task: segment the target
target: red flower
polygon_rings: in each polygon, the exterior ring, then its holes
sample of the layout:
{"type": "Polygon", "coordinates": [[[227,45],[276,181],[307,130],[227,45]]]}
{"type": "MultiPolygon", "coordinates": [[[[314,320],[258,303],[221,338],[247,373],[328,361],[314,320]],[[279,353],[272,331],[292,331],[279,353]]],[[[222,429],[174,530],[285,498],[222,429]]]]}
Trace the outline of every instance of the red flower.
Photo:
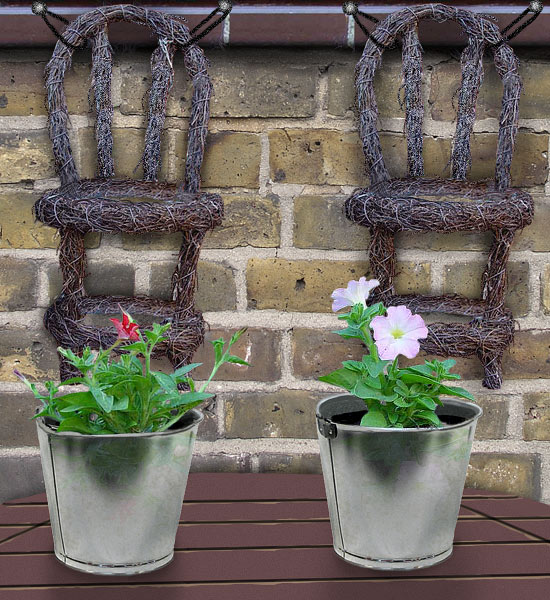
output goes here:
{"type": "Polygon", "coordinates": [[[118,339],[128,339],[131,341],[135,341],[140,339],[138,334],[139,327],[137,323],[133,322],[127,313],[123,311],[123,317],[122,322],[119,320],[114,318],[110,319],[113,323],[118,333],[118,339]]]}

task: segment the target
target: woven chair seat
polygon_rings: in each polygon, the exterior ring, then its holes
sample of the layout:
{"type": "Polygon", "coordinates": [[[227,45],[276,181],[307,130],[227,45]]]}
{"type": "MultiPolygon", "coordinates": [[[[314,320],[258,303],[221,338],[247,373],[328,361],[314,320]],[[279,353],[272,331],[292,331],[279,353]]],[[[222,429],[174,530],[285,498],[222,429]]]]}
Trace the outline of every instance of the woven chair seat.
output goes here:
{"type": "Polygon", "coordinates": [[[163,322],[171,322],[172,326],[164,335],[168,341],[157,344],[154,355],[157,359],[168,354],[176,357],[179,353],[188,354],[190,346],[195,347],[197,337],[203,338],[204,332],[204,323],[200,312],[190,310],[183,317],[173,318],[177,313],[177,306],[175,302],[145,297],[101,296],[84,296],[79,299],[77,309],[82,318],[76,319],[71,317],[74,299],[70,296],[61,295],[46,312],[44,319],[46,325],[60,346],[80,349],[87,346],[97,349],[111,347],[117,339],[117,332],[111,327],[99,327],[86,322],[84,316],[88,314],[119,315],[121,308],[133,315],[147,315],[163,322]],[[59,315],[63,315],[63,321],[59,321],[59,315]]]}
{"type": "Polygon", "coordinates": [[[381,182],[369,188],[357,190],[346,202],[346,214],[350,220],[365,226],[379,226],[393,232],[404,231],[486,231],[501,228],[515,231],[531,223],[533,217],[534,207],[532,197],[522,190],[511,188],[497,192],[492,182],[478,183],[454,180],[419,178],[404,178],[381,182]]]}
{"type": "Polygon", "coordinates": [[[204,193],[184,193],[174,184],[129,180],[93,179],[75,182],[46,193],[35,204],[34,210],[36,218],[47,225],[60,229],[70,228],[81,233],[93,232],[116,233],[122,232],[135,234],[155,232],[198,231],[209,230],[221,223],[223,216],[223,203],[220,195],[204,193]]]}

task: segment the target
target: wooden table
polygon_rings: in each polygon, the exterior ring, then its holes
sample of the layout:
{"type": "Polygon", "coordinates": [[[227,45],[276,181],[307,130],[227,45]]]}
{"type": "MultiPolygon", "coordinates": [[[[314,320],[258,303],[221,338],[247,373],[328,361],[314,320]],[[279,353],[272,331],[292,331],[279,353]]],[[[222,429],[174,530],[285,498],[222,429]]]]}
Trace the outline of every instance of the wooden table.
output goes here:
{"type": "Polygon", "coordinates": [[[434,567],[412,572],[389,572],[358,568],[343,561],[334,554],[322,477],[317,475],[200,473],[190,476],[176,543],[176,558],[166,567],[149,574],[131,577],[105,577],[89,575],[69,569],[55,559],[44,494],[0,505],[0,600],[120,600],[124,599],[177,600],[349,600],[361,599],[388,600],[421,598],[425,600],[550,600],[550,506],[514,496],[466,489],[456,531],[454,552],[450,559],[434,567]]]}

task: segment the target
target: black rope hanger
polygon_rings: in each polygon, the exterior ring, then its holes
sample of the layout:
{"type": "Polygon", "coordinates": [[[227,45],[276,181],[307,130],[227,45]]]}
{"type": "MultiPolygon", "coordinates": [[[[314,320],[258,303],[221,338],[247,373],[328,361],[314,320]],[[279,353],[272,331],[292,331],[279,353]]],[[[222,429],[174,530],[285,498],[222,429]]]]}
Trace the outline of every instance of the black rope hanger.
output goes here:
{"type": "MultiPolygon", "coordinates": [[[[180,48],[184,48],[195,43],[201,39],[226,19],[232,9],[232,2],[229,0],[219,0],[217,7],[190,31],[191,39],[184,44],[180,44],[180,48]],[[219,12],[222,14],[213,22],[206,26],[215,16],[219,12]],[[197,33],[203,25],[205,29],[199,33],[197,33]]],[[[51,31],[64,45],[74,50],[82,48],[86,45],[86,40],[82,45],[77,46],[67,41],[62,34],[58,32],[48,19],[50,17],[58,20],[66,25],[70,25],[67,19],[48,10],[46,3],[40,1],[36,1],[32,3],[31,9],[34,14],[40,16],[51,31]]]]}
{"type": "MultiPolygon", "coordinates": [[[[501,31],[502,35],[502,40],[494,45],[497,46],[510,40],[515,37],[522,31],[536,20],[544,8],[543,3],[538,0],[533,0],[524,11],[501,31]],[[531,13],[533,14],[527,20],[520,24],[521,21],[531,13]],[[517,24],[516,29],[508,33],[517,24]]],[[[357,2],[351,1],[345,1],[342,7],[344,14],[352,17],[368,39],[381,49],[385,49],[389,47],[381,44],[374,38],[361,21],[358,16],[359,15],[375,24],[379,23],[379,19],[369,14],[359,10],[357,2]]]]}

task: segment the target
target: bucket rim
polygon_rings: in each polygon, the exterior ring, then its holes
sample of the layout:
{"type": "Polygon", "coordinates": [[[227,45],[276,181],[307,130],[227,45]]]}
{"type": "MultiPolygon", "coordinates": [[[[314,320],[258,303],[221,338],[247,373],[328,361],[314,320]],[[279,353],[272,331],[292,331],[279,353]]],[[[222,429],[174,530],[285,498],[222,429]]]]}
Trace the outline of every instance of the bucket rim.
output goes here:
{"type": "Polygon", "coordinates": [[[85,434],[74,431],[68,431],[58,432],[47,425],[43,416],[36,419],[37,427],[49,436],[53,436],[61,438],[74,437],[81,439],[90,439],[98,440],[132,438],[150,438],[162,436],[176,435],[187,431],[199,425],[204,419],[204,414],[200,411],[196,409],[191,409],[182,415],[182,418],[190,414],[193,418],[190,423],[181,428],[162,431],[150,432],[144,432],[112,434],[85,434]]]}
{"type": "Polygon", "coordinates": [[[339,430],[350,432],[373,432],[387,434],[421,433],[426,434],[468,427],[483,415],[483,409],[476,403],[454,398],[442,398],[443,405],[453,405],[460,408],[465,407],[472,409],[477,413],[473,416],[460,423],[448,425],[441,427],[395,428],[374,427],[357,425],[351,425],[338,423],[320,414],[320,408],[325,402],[339,398],[356,398],[362,400],[349,393],[332,394],[324,398],[319,401],[316,406],[316,418],[318,423],[321,422],[332,424],[339,430]]]}

